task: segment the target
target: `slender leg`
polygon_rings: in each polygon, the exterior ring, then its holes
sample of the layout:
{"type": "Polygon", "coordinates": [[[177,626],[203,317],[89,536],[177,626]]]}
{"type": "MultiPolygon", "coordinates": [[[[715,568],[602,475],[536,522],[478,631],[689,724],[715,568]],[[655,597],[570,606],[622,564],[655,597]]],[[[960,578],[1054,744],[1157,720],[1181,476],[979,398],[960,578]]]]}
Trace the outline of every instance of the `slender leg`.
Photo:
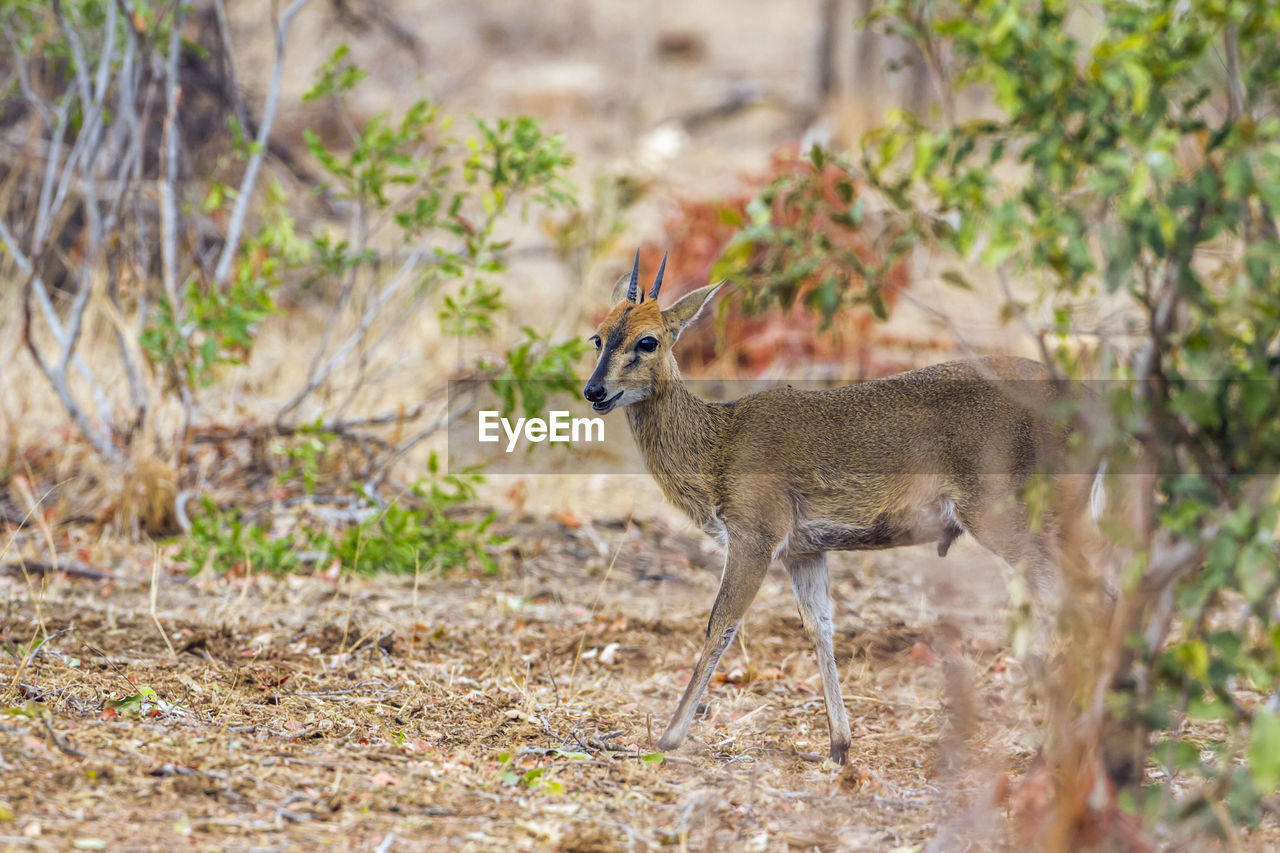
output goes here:
{"type": "Polygon", "coordinates": [[[657,750],[670,751],[679,746],[687,735],[697,706],[722,655],[734,637],[745,613],[754,598],[767,571],[771,558],[769,552],[737,545],[731,538],[719,590],[711,611],[704,646],[694,668],[690,681],[666,730],[656,743],[657,750]]]}
{"type": "Polygon", "coordinates": [[[830,754],[833,761],[844,765],[851,740],[851,732],[840,687],[834,654],[832,608],[825,552],[793,556],[786,558],[785,562],[804,628],[815,649],[819,667],[830,736],[830,754]]]}

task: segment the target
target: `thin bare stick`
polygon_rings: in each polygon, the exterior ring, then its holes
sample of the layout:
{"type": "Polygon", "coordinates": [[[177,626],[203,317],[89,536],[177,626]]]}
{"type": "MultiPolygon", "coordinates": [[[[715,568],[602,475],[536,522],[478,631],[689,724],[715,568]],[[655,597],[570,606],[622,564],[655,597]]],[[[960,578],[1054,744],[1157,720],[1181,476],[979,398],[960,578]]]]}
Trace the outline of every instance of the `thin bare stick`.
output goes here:
{"type": "Polygon", "coordinates": [[[426,249],[417,249],[407,258],[395,275],[379,292],[363,314],[356,329],[326,361],[323,365],[279,412],[276,419],[278,424],[314,391],[326,382],[334,370],[346,361],[368,333],[371,326],[389,300],[409,281],[418,264],[425,256],[426,249]]]}
{"type": "Polygon", "coordinates": [[[1028,317],[1024,306],[1015,299],[1004,265],[1000,265],[996,267],[997,277],[1007,304],[1013,307],[1025,332],[1037,342],[1045,366],[1050,370],[1054,382],[1062,381],[1063,377],[1055,361],[1049,352],[1043,335],[1035,330],[1028,317]]]}
{"type": "MultiPolygon", "coordinates": [[[[358,275],[359,265],[352,262],[348,267],[336,300],[330,309],[324,329],[316,346],[308,369],[306,383],[309,384],[314,379],[328,349],[339,319],[354,290],[358,275]]],[[[368,230],[364,213],[364,204],[358,203],[353,205],[352,209],[350,230],[354,236],[352,256],[358,256],[366,250],[368,230]]],[[[297,399],[293,404],[280,412],[279,418],[293,409],[302,399],[297,399]]]]}
{"type": "Polygon", "coordinates": [[[225,60],[225,68],[227,84],[229,88],[233,111],[239,124],[247,129],[248,123],[243,101],[240,95],[238,79],[229,23],[223,0],[214,0],[213,5],[222,54],[225,60]]]}
{"type": "Polygon", "coordinates": [[[55,128],[50,138],[44,175],[37,207],[36,225],[31,243],[31,258],[41,258],[50,227],[51,209],[54,192],[54,182],[60,158],[60,150],[67,127],[73,99],[69,94],[64,97],[55,114],[55,128]]]}
{"type": "Polygon", "coordinates": [[[91,422],[78,402],[70,392],[65,371],[61,372],[51,369],[40,353],[31,334],[31,323],[32,317],[30,297],[35,281],[34,277],[29,277],[27,284],[23,289],[23,341],[28,351],[76,425],[100,456],[112,462],[122,461],[123,457],[107,436],[103,435],[91,422]]]}
{"type": "Polygon", "coordinates": [[[153,550],[153,563],[149,601],[149,613],[154,624],[165,643],[171,656],[176,658],[176,653],[168,635],[161,624],[157,611],[159,576],[159,568],[161,560],[159,545],[154,545],[153,550]]]}
{"type": "MultiPolygon", "coordinates": [[[[30,287],[40,302],[42,313],[49,328],[61,348],[64,344],[64,331],[41,278],[35,274],[35,263],[19,246],[15,237],[2,218],[0,218],[0,240],[21,271],[28,276],[30,287]]],[[[75,355],[72,362],[77,370],[91,387],[96,390],[98,386],[89,367],[79,356],[75,355]]],[[[99,393],[94,396],[99,403],[99,417],[107,422],[107,413],[99,393]]]]}
{"type": "Polygon", "coordinates": [[[13,576],[47,574],[64,574],[68,576],[90,580],[118,580],[122,577],[115,573],[94,569],[82,563],[61,561],[56,563],[51,561],[24,561],[20,562],[0,563],[0,573],[13,576]]]}
{"type": "Polygon", "coordinates": [[[1228,102],[1228,122],[1234,122],[1244,116],[1246,108],[1246,90],[1240,73],[1239,40],[1238,25],[1229,23],[1225,28],[1224,41],[1228,102]]]}
{"type": "Polygon", "coordinates": [[[341,436],[361,437],[353,432],[356,428],[398,424],[416,420],[424,411],[426,405],[420,404],[406,411],[388,413],[373,416],[344,419],[312,425],[267,424],[249,427],[235,428],[213,426],[203,427],[191,437],[191,443],[219,443],[224,441],[258,439],[273,436],[289,436],[315,432],[330,433],[341,436]]]}
{"type": "Polygon", "coordinates": [[[287,32],[294,17],[310,0],[293,0],[280,20],[276,35],[275,63],[263,113],[256,140],[256,146],[247,166],[228,227],[227,237],[214,273],[215,286],[223,286],[229,278],[233,262],[237,254],[251,197],[267,150],[270,133],[275,117],[283,77],[284,57],[287,32]]]}
{"type": "Polygon", "coordinates": [[[21,48],[13,31],[6,18],[3,30],[13,55],[16,59],[15,63],[19,87],[27,103],[39,113],[47,128],[51,130],[55,124],[55,117],[43,99],[37,96],[31,84],[25,53],[21,48]]]}
{"type": "Polygon", "coordinates": [[[186,10],[186,4],[178,2],[171,28],[166,67],[166,112],[164,122],[164,176],[158,187],[160,196],[162,278],[164,290],[176,317],[179,304],[177,288],[177,250],[178,210],[176,189],[179,134],[177,115],[180,93],[178,64],[181,44],[181,30],[186,10]]]}
{"type": "Polygon", "coordinates": [[[383,485],[389,476],[393,465],[414,447],[440,430],[448,428],[457,420],[471,410],[475,398],[473,393],[465,404],[455,406],[440,418],[428,425],[418,433],[402,442],[382,464],[371,481],[375,491],[383,485]]]}
{"type": "MultiPolygon", "coordinates": [[[[39,302],[42,315],[59,348],[63,346],[66,333],[59,319],[42,278],[35,276],[30,279],[29,286],[39,302]]],[[[73,353],[71,363],[86,382],[91,390],[91,395],[98,408],[98,417],[104,423],[110,423],[110,417],[101,388],[88,365],[78,353],[73,353]]],[[[28,272],[34,268],[29,262],[25,268],[28,272]]],[[[19,267],[23,266],[20,260],[19,267]]]]}

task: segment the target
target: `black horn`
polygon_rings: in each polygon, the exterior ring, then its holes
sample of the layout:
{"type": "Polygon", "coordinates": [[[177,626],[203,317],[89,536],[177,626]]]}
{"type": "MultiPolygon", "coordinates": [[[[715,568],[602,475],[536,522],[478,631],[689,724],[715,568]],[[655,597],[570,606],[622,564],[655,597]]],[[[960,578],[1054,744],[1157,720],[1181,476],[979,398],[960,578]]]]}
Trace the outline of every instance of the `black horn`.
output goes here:
{"type": "Polygon", "coordinates": [[[667,257],[667,253],[664,252],[664,256],[649,294],[649,299],[656,299],[659,293],[662,282],[667,257]]]}
{"type": "Polygon", "coordinates": [[[629,283],[627,293],[627,299],[632,302],[638,302],[638,250],[637,250],[629,283]]]}

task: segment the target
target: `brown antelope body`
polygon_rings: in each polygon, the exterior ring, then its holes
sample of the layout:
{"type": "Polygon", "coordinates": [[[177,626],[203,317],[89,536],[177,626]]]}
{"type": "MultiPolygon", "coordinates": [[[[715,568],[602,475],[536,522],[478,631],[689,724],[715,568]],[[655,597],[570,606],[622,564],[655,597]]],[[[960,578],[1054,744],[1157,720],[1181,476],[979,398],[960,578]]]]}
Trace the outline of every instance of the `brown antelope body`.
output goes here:
{"type": "Polygon", "coordinates": [[[1018,490],[1056,443],[1039,413],[1053,396],[1047,372],[1039,363],[1017,358],[989,358],[946,363],[856,385],[814,392],[779,387],[729,402],[707,402],[686,389],[671,347],[719,288],[717,284],[691,292],[664,311],[657,306],[661,269],[647,301],[637,295],[638,266],[614,288],[615,304],[594,337],[600,359],[583,393],[599,413],[623,406],[647,467],[669,500],[725,547],[726,557],[719,590],[711,610],[705,642],[684,695],[657,747],[669,751],[682,743],[711,676],[775,558],[786,566],[804,627],[817,652],[834,761],[844,763],[851,736],[836,669],[826,552],[936,543],[940,555],[964,532],[1027,575],[1033,587],[1052,588],[1064,538],[1051,517],[1032,526],[1018,490]]]}

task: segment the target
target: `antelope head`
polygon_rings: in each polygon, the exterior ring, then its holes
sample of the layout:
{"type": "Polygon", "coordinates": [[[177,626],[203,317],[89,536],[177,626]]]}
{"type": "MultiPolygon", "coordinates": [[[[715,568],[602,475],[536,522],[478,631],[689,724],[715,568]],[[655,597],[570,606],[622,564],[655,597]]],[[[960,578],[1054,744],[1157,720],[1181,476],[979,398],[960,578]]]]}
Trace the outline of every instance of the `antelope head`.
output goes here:
{"type": "Polygon", "coordinates": [[[598,354],[597,366],[582,392],[595,411],[602,413],[647,399],[666,381],[678,378],[678,369],[671,349],[681,333],[698,315],[723,282],[703,287],[684,296],[668,309],[659,309],[657,299],[661,286],[666,260],[665,255],[646,299],[638,287],[638,251],[631,273],[619,279],[613,290],[613,307],[591,339],[598,354]]]}

